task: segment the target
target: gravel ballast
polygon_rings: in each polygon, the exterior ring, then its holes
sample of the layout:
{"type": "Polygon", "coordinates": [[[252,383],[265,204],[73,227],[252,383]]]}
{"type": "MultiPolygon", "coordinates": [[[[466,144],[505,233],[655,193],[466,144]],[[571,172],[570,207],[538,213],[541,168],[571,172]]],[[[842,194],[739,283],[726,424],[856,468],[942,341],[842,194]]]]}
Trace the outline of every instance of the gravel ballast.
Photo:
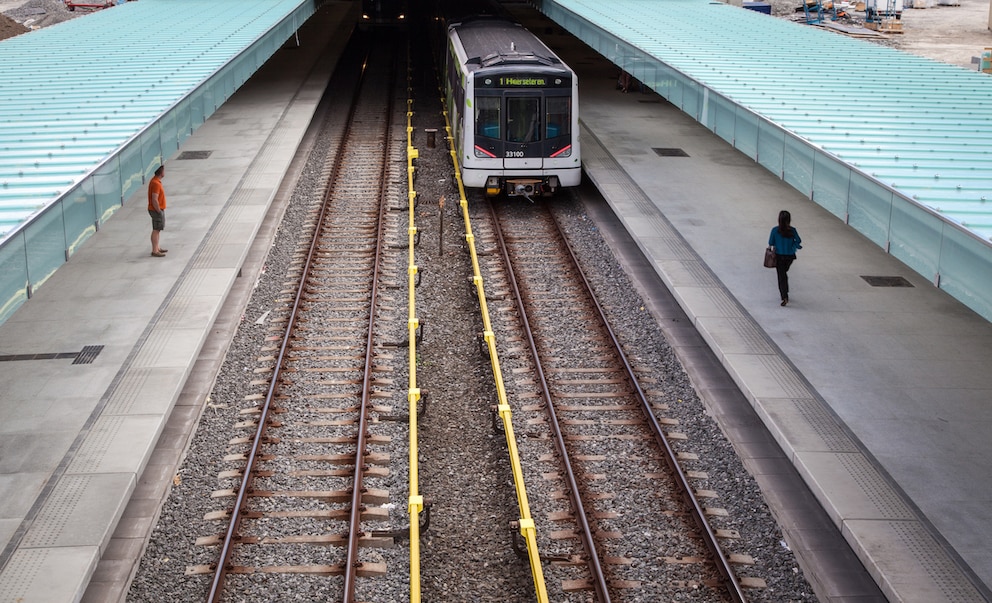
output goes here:
{"type": "MultiPolygon", "coordinates": [[[[524,561],[513,553],[509,524],[517,515],[502,436],[493,430],[491,408],[495,401],[488,359],[480,352],[478,302],[473,292],[457,193],[450,175],[450,158],[441,135],[435,149],[428,148],[424,128],[444,129],[434,88],[421,84],[416,90],[414,146],[419,149],[416,186],[420,202],[416,213],[421,239],[416,254],[422,277],[416,295],[424,336],[418,348],[418,382],[430,394],[420,433],[421,493],[433,501],[430,530],[422,535],[423,598],[435,601],[533,601],[533,589],[524,561]]],[[[331,144],[319,139],[291,201],[185,460],[150,541],[127,600],[137,603],[201,601],[206,578],[185,576],[186,567],[214,562],[216,547],[196,546],[197,538],[217,532],[217,524],[202,519],[215,506],[209,496],[218,486],[219,459],[230,453],[231,430],[251,390],[248,384],[270,330],[265,319],[284,295],[297,246],[296,236],[310,219],[320,177],[321,155],[331,144]]],[[[553,203],[569,237],[580,250],[583,265],[608,309],[616,330],[638,363],[654,376],[670,407],[701,459],[692,469],[708,473],[707,489],[715,489],[755,564],[747,572],[761,577],[768,586],[748,593],[754,601],[815,601],[755,484],[702,404],[686,374],[580,201],[564,194],[553,203]]],[[[409,595],[402,559],[409,544],[402,541],[382,558],[395,574],[361,583],[363,601],[405,601],[409,595]]],[[[393,529],[404,528],[406,492],[391,491],[393,529]]],[[[304,601],[321,597],[320,580],[300,579],[293,598],[304,601]]],[[[403,454],[393,449],[394,463],[406,461],[403,454]]],[[[391,406],[401,408],[401,397],[394,392],[391,406]]],[[[389,295],[401,300],[406,293],[398,291],[389,295]]],[[[548,509],[532,508],[533,514],[546,513],[548,509]]],[[[539,488],[539,478],[529,477],[539,488]]]]}

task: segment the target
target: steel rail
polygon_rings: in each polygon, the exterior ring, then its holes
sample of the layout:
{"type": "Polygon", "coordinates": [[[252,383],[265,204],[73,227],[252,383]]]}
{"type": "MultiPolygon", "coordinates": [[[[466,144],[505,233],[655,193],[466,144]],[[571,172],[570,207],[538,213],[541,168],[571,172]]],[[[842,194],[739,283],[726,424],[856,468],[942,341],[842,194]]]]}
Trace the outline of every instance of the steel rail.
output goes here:
{"type": "Polygon", "coordinates": [[[546,407],[551,419],[549,424],[554,434],[556,446],[563,462],[570,501],[580,529],[580,539],[587,554],[587,563],[597,598],[600,603],[609,603],[611,599],[595,542],[579,492],[579,487],[567,452],[565,443],[550,394],[550,390],[524,306],[522,296],[514,273],[507,246],[495,207],[491,201],[488,204],[495,234],[508,276],[508,280],[516,301],[520,319],[523,324],[526,337],[531,350],[546,407]]]}
{"type": "MultiPolygon", "coordinates": [[[[282,338],[272,377],[260,414],[238,493],[231,514],[231,519],[222,544],[222,549],[207,598],[208,603],[218,602],[230,564],[230,557],[239,532],[244,507],[250,491],[260,448],[267,430],[270,412],[276,395],[284,362],[288,353],[299,312],[306,289],[305,284],[310,275],[310,271],[317,253],[323,223],[326,217],[331,188],[329,185],[319,212],[313,238],[302,269],[298,289],[291,308],[286,328],[282,338]]],[[[340,137],[341,143],[338,148],[343,148],[343,142],[348,138],[365,76],[370,49],[365,49],[365,58],[355,86],[348,117],[340,137]]],[[[329,182],[334,184],[340,172],[342,162],[339,157],[335,162],[329,182]]]]}
{"type": "Polygon", "coordinates": [[[651,428],[657,442],[664,450],[667,463],[675,476],[681,490],[683,498],[689,506],[695,522],[703,533],[703,540],[713,556],[717,569],[723,578],[725,588],[732,599],[738,603],[746,603],[746,598],[742,587],[722,550],[688,479],[681,467],[675,453],[656,418],[622,347],[579,262],[574,250],[553,213],[545,205],[545,210],[549,213],[558,235],[563,243],[582,282],[616,350],[618,357],[623,365],[630,384],[634,389],[641,404],[641,409],[651,428]]]}
{"type": "MultiPolygon", "coordinates": [[[[355,594],[357,571],[361,564],[358,559],[358,546],[362,506],[361,497],[363,492],[364,460],[367,435],[368,408],[371,395],[376,308],[379,276],[385,242],[385,224],[384,215],[388,206],[385,183],[390,145],[389,133],[393,120],[395,82],[397,74],[396,61],[390,61],[387,91],[387,115],[382,128],[384,146],[379,167],[380,181],[378,223],[370,302],[371,311],[366,342],[365,367],[362,388],[362,396],[359,413],[359,422],[349,523],[347,556],[344,575],[344,603],[351,603],[355,602],[355,594]]],[[[389,43],[385,50],[392,52],[393,45],[389,43]]],[[[362,69],[368,69],[368,58],[362,69]]]]}

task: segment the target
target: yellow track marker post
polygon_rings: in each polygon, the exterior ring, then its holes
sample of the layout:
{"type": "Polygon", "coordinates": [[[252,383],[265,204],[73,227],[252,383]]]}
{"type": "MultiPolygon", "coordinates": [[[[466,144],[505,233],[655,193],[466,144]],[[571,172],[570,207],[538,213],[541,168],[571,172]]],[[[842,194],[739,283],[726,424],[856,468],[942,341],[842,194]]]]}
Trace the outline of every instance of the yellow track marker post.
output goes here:
{"type": "Polygon", "coordinates": [[[419,326],[419,320],[416,315],[416,301],[415,290],[418,268],[415,262],[414,248],[416,237],[415,206],[417,193],[414,189],[414,160],[419,156],[419,152],[412,144],[412,107],[413,99],[408,98],[407,125],[408,218],[408,307],[409,369],[408,411],[409,415],[409,498],[408,503],[410,546],[410,603],[421,603],[419,514],[423,511],[424,503],[423,497],[419,492],[417,410],[421,392],[417,385],[416,375],[417,361],[416,337],[419,326]]]}
{"type": "Polygon", "coordinates": [[[466,196],[460,172],[459,163],[452,139],[450,123],[445,111],[446,133],[456,177],[465,227],[465,237],[468,244],[473,268],[473,282],[477,291],[484,328],[484,339],[487,345],[498,396],[498,413],[503,423],[515,487],[520,515],[518,522],[520,531],[526,542],[529,560],[538,603],[548,603],[548,597],[538,548],[535,524],[531,516],[523,477],[523,473],[512,425],[512,412],[507,400],[496,344],[496,340],[491,324],[475,243],[475,237],[472,231],[466,196]]]}

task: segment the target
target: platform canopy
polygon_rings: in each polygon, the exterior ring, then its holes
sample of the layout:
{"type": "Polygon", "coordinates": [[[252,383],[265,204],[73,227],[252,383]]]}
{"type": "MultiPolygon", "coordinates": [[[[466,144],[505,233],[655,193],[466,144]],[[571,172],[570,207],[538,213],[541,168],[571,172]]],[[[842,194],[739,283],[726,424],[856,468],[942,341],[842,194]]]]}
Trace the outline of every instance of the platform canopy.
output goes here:
{"type": "Polygon", "coordinates": [[[95,212],[87,222],[99,223],[141,182],[148,164],[154,163],[161,150],[147,141],[140,153],[113,160],[125,147],[153,129],[166,150],[172,149],[233,93],[314,11],[313,0],[144,0],[128,2],[8,39],[0,41],[0,243],[82,185],[85,195],[96,199],[95,212]]]}

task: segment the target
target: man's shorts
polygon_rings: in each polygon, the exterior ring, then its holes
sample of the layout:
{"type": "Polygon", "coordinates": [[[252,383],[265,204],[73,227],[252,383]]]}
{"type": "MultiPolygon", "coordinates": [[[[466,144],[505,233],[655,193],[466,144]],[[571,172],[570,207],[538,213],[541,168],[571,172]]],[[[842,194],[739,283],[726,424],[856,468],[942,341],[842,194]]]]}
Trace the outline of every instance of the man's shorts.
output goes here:
{"type": "Polygon", "coordinates": [[[165,229],[165,216],[164,211],[160,212],[157,212],[153,210],[148,210],[150,216],[152,220],[152,229],[156,231],[161,231],[165,229]]]}

